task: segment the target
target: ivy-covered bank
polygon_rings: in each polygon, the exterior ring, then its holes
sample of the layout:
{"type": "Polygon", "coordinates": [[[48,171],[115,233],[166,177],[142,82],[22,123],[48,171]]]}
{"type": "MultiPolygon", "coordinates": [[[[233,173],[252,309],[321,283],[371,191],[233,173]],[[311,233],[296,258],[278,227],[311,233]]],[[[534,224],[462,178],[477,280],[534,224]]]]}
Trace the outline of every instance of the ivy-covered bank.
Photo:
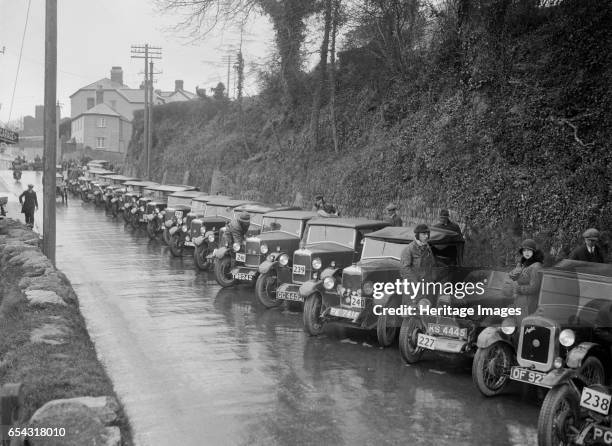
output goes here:
{"type": "MultiPolygon", "coordinates": [[[[180,182],[188,170],[190,183],[243,197],[290,202],[321,191],[347,215],[377,216],[389,201],[398,201],[405,217],[433,218],[435,207],[449,207],[467,224],[469,237],[468,262],[498,266],[512,262],[519,239],[529,236],[536,238],[549,255],[548,262],[567,253],[585,228],[593,226],[604,230],[603,245],[607,245],[612,222],[612,91],[612,3],[593,0],[553,1],[546,7],[525,6],[530,2],[472,2],[468,18],[441,13],[404,58],[404,71],[391,73],[368,48],[372,41],[340,52],[336,71],[335,136],[329,100],[322,103],[317,140],[313,141],[311,121],[315,73],[303,74],[301,98],[291,109],[280,101],[281,90],[273,73],[262,77],[264,86],[260,94],[241,102],[210,98],[187,103],[174,103],[154,108],[153,179],[180,182]]],[[[143,174],[145,161],[142,149],[142,115],[137,115],[127,160],[134,173],[143,174]]]]}

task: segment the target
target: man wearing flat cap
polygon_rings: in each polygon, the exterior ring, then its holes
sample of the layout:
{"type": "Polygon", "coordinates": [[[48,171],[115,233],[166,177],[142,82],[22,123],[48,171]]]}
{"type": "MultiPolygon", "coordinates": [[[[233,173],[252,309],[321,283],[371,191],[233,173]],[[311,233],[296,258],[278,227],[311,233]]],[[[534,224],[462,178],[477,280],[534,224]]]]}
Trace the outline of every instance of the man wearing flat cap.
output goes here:
{"type": "Polygon", "coordinates": [[[440,228],[456,232],[462,238],[462,232],[458,224],[455,223],[450,220],[450,215],[449,210],[445,209],[439,211],[439,222],[435,224],[431,227],[436,228],[440,228]]]}
{"type": "Polygon", "coordinates": [[[238,243],[242,244],[245,239],[246,239],[246,235],[250,226],[250,216],[247,212],[242,212],[228,224],[228,233],[232,239],[230,245],[234,243],[238,243]]]}
{"type": "Polygon", "coordinates": [[[397,206],[393,203],[389,203],[385,209],[386,212],[385,221],[389,222],[391,226],[396,226],[400,227],[404,224],[403,223],[402,219],[397,215],[397,206]]]}
{"type": "Polygon", "coordinates": [[[22,193],[19,197],[19,201],[22,206],[21,213],[25,214],[25,224],[31,228],[34,226],[34,216],[35,210],[38,210],[38,206],[37,195],[34,189],[34,184],[29,184],[27,190],[22,193]]]}
{"type": "Polygon", "coordinates": [[[314,197],[315,200],[312,211],[317,213],[318,216],[325,217],[338,217],[339,215],[335,207],[331,204],[326,203],[322,194],[318,194],[314,197]]]}
{"type": "Polygon", "coordinates": [[[604,263],[603,253],[597,244],[600,235],[598,230],[594,228],[588,228],[583,234],[584,243],[574,249],[570,254],[569,259],[582,261],[604,263]]]}

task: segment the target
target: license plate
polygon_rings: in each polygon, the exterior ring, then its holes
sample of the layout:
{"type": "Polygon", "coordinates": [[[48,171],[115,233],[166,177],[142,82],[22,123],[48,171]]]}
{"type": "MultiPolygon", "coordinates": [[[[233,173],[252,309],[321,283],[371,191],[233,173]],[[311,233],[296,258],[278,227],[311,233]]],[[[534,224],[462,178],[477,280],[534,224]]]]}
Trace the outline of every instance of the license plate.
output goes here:
{"type": "Polygon", "coordinates": [[[246,254],[242,253],[236,253],[236,261],[239,262],[245,262],[246,260],[246,254]]]}
{"type": "Polygon", "coordinates": [[[596,444],[612,445],[612,431],[608,428],[602,426],[594,425],[592,431],[593,439],[596,444]]]}
{"type": "Polygon", "coordinates": [[[418,333],[417,338],[417,346],[423,348],[431,350],[435,350],[436,340],[436,338],[432,336],[427,335],[420,333],[418,333]]]}
{"type": "Polygon", "coordinates": [[[458,338],[462,338],[467,337],[467,328],[461,328],[454,326],[444,325],[433,323],[428,323],[428,333],[435,335],[450,337],[458,338]]]}
{"type": "Polygon", "coordinates": [[[305,275],[305,265],[293,265],[293,273],[296,274],[301,275],[305,275]]]}
{"type": "Polygon", "coordinates": [[[606,415],[609,413],[610,405],[612,397],[609,395],[591,388],[587,387],[583,389],[580,402],[581,406],[590,410],[606,415]]]}
{"type": "Polygon", "coordinates": [[[233,275],[234,279],[246,281],[252,281],[254,276],[254,273],[243,273],[239,272],[237,273],[233,273],[233,275]]]}
{"type": "Polygon", "coordinates": [[[277,299],[295,301],[304,301],[301,297],[298,292],[286,291],[277,291],[277,299]]]}
{"type": "Polygon", "coordinates": [[[361,312],[340,308],[332,307],[330,310],[330,315],[332,316],[355,320],[359,317],[360,313],[361,312]]]}
{"type": "Polygon", "coordinates": [[[542,385],[542,381],[547,374],[541,372],[530,370],[523,368],[514,366],[511,368],[510,377],[511,379],[522,382],[547,387],[542,385]]]}
{"type": "Polygon", "coordinates": [[[362,298],[358,296],[351,296],[350,299],[350,306],[353,307],[364,308],[365,306],[365,300],[362,298]]]}

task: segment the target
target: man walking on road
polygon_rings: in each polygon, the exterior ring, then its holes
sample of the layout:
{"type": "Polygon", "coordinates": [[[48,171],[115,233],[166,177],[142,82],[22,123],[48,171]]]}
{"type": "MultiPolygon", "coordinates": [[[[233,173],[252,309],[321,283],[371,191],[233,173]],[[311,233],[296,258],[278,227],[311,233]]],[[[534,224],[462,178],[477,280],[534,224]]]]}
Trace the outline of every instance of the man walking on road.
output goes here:
{"type": "Polygon", "coordinates": [[[28,227],[33,228],[34,224],[34,213],[38,208],[37,194],[34,190],[34,184],[29,184],[27,190],[22,193],[19,197],[19,201],[22,206],[22,210],[21,212],[25,214],[25,222],[28,227]]]}

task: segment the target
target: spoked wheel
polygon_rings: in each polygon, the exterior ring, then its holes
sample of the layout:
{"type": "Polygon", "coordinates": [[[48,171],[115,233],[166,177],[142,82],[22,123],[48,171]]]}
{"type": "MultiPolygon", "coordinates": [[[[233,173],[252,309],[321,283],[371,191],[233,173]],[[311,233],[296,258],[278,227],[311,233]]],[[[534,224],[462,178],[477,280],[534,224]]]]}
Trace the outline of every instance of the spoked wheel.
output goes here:
{"type": "Polygon", "coordinates": [[[147,233],[149,237],[151,240],[156,238],[158,230],[159,230],[159,225],[156,219],[147,222],[147,233]]]}
{"type": "Polygon", "coordinates": [[[231,273],[231,258],[228,256],[223,257],[223,258],[216,261],[214,270],[215,274],[215,278],[218,284],[223,287],[229,287],[235,285],[236,281],[233,277],[231,273]]]}
{"type": "Polygon", "coordinates": [[[184,245],[184,241],[181,236],[176,233],[170,238],[170,245],[169,243],[170,250],[173,256],[176,257],[180,257],[183,255],[184,245]]]}
{"type": "Polygon", "coordinates": [[[599,359],[593,356],[591,356],[586,358],[581,367],[579,372],[582,379],[586,385],[599,384],[605,384],[605,371],[603,365],[599,359]]]}
{"type": "Polygon", "coordinates": [[[275,272],[269,272],[261,274],[258,278],[255,285],[256,295],[261,304],[268,308],[276,307],[282,304],[282,301],[276,299],[276,291],[278,283],[277,277],[275,272]]]}
{"type": "Polygon", "coordinates": [[[485,348],[478,348],[473,361],[472,368],[472,378],[479,391],[486,396],[495,396],[502,392],[509,381],[509,376],[510,368],[514,362],[514,354],[510,346],[504,342],[497,342],[485,348]]]}
{"type": "Polygon", "coordinates": [[[397,335],[398,331],[398,327],[393,325],[389,325],[393,322],[393,317],[383,314],[378,317],[377,324],[377,339],[379,343],[382,347],[387,347],[391,345],[394,341],[397,335]]]}
{"type": "Polygon", "coordinates": [[[399,347],[402,358],[409,364],[415,363],[419,361],[424,351],[422,347],[418,347],[417,341],[418,341],[418,333],[425,333],[425,328],[420,318],[416,317],[410,317],[403,320],[400,331],[399,340],[399,347]]]}
{"type": "Polygon", "coordinates": [[[321,295],[318,291],[306,297],[304,302],[303,317],[304,327],[304,331],[311,336],[319,336],[323,331],[324,322],[322,315],[324,308],[321,295]]]}
{"type": "Polygon", "coordinates": [[[580,428],[579,403],[579,396],[567,383],[550,390],[544,400],[542,404],[538,421],[538,446],[569,446],[574,444],[574,439],[580,428]]]}
{"type": "Polygon", "coordinates": [[[213,259],[207,258],[212,252],[215,248],[215,244],[211,243],[204,242],[198,246],[195,246],[194,253],[194,262],[196,266],[199,270],[205,271],[210,270],[214,263],[213,259]]]}

